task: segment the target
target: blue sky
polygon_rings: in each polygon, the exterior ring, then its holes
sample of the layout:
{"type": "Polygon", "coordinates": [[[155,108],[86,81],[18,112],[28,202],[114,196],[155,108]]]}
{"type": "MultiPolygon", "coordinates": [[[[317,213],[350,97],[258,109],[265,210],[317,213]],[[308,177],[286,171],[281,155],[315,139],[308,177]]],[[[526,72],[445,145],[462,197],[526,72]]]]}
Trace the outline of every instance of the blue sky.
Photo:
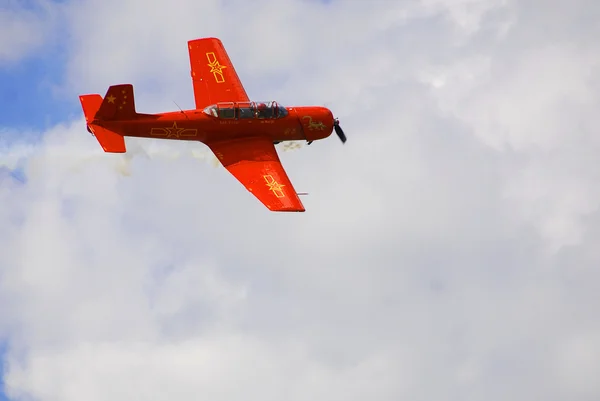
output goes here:
{"type": "Polygon", "coordinates": [[[63,120],[65,116],[76,111],[78,99],[61,95],[67,91],[60,90],[65,69],[66,56],[64,48],[65,43],[54,43],[50,42],[20,60],[3,66],[0,63],[0,86],[2,90],[0,97],[0,127],[9,127],[21,130],[31,130],[40,131],[48,128],[63,120]]]}
{"type": "Polygon", "coordinates": [[[0,401],[4,401],[8,400],[4,392],[4,382],[3,378],[4,374],[4,368],[5,358],[4,358],[6,350],[6,344],[4,343],[0,343],[0,364],[1,362],[0,369],[0,384],[2,391],[0,391],[0,401]]]}
{"type": "Polygon", "coordinates": [[[0,121],[2,126],[7,126],[24,130],[32,129],[37,131],[49,128],[63,119],[65,115],[72,112],[75,108],[77,99],[67,99],[56,95],[55,87],[60,84],[61,74],[64,70],[62,59],[51,53],[48,53],[28,58],[9,67],[0,69],[0,85],[3,89],[0,98],[0,121]]]}
{"type": "MultiPolygon", "coordinates": [[[[61,95],[70,91],[61,90],[67,56],[68,35],[66,25],[61,23],[63,17],[58,8],[45,9],[39,0],[28,0],[9,3],[5,11],[12,11],[11,17],[18,16],[25,12],[29,12],[30,23],[27,29],[36,29],[43,34],[42,42],[35,45],[17,60],[0,63],[0,86],[2,90],[0,94],[0,127],[10,127],[16,129],[42,131],[63,120],[65,115],[74,111],[77,99],[61,95]]],[[[61,0],[50,0],[48,4],[61,5],[66,2],[61,0]]]]}

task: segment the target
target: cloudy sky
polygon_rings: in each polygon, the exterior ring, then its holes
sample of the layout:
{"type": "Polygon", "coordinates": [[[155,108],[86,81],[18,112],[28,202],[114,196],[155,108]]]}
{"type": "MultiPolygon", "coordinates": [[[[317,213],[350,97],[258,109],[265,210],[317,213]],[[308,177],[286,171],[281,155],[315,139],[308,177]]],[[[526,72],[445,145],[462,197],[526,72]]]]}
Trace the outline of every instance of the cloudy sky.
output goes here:
{"type": "Polygon", "coordinates": [[[600,3],[595,0],[279,0],[152,0],[2,0],[0,8],[0,355],[3,362],[1,399],[55,401],[187,400],[328,401],[434,401],[597,401],[600,397],[600,219],[599,118],[600,96],[600,3]],[[335,137],[290,151],[279,144],[281,158],[297,190],[305,193],[306,214],[272,214],[223,169],[202,144],[128,139],[128,155],[106,155],[85,128],[77,95],[104,92],[110,84],[133,83],[138,111],[152,113],[194,107],[186,41],[205,36],[220,36],[251,98],[291,105],[327,105],[339,117],[349,139],[345,146],[335,137]]]}

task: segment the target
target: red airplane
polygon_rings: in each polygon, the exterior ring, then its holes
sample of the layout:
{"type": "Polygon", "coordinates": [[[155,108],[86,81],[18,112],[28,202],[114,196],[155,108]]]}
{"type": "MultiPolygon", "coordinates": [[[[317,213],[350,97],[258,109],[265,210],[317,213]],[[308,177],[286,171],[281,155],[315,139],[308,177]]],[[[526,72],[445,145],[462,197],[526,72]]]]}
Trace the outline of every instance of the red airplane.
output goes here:
{"type": "Polygon", "coordinates": [[[322,107],[285,107],[274,101],[264,102],[250,101],[221,41],[216,38],[202,38],[188,42],[191,72],[196,108],[191,110],[154,114],[141,114],[136,112],[132,85],[128,84],[110,86],[104,98],[97,94],[79,95],[89,132],[94,135],[105,152],[116,153],[126,153],[125,136],[192,141],[200,141],[208,146],[228,171],[271,211],[304,212],[305,209],[281,163],[274,145],[284,141],[305,140],[309,143],[329,137],[334,129],[342,142],[346,142],[345,135],[329,109],[322,107]]]}

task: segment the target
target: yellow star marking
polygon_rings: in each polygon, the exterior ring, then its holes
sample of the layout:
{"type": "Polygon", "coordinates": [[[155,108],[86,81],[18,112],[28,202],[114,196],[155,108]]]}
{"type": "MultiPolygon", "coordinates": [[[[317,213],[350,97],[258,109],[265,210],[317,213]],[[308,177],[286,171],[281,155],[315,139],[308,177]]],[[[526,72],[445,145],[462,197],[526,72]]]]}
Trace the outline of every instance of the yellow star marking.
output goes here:
{"type": "Polygon", "coordinates": [[[166,128],[167,136],[167,138],[179,138],[181,133],[184,129],[182,128],[177,127],[177,123],[175,122],[174,122],[172,127],[168,128],[166,128]]]}
{"type": "Polygon", "coordinates": [[[181,137],[193,137],[197,136],[197,128],[181,128],[177,126],[176,120],[171,127],[153,127],[150,131],[150,135],[154,136],[170,138],[175,138],[179,139],[181,137]]]}
{"type": "Polygon", "coordinates": [[[206,52],[206,56],[209,63],[207,65],[211,68],[210,71],[213,75],[217,83],[221,83],[225,82],[225,80],[222,69],[227,68],[227,66],[220,65],[219,61],[217,60],[214,52],[206,52]]]}
{"type": "Polygon", "coordinates": [[[113,105],[116,99],[116,97],[111,95],[110,95],[107,97],[108,103],[113,103],[113,105]]]}
{"type": "Polygon", "coordinates": [[[213,73],[217,73],[222,74],[222,70],[227,67],[225,66],[221,66],[218,61],[214,61],[213,63],[208,64],[211,68],[210,72],[213,73]]]}
{"type": "Polygon", "coordinates": [[[275,180],[271,175],[263,175],[264,180],[265,178],[266,184],[276,197],[280,198],[285,197],[285,194],[282,189],[285,185],[280,184],[277,182],[275,180]]]}

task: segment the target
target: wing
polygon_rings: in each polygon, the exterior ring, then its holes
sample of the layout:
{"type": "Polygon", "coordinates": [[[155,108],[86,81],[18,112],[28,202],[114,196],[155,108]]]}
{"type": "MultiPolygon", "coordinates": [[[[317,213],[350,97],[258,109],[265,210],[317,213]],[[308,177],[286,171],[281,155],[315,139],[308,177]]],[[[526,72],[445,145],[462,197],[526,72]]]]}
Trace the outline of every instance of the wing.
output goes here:
{"type": "Polygon", "coordinates": [[[221,41],[216,38],[204,38],[193,40],[188,42],[192,79],[196,109],[201,109],[211,104],[222,102],[235,102],[250,101],[221,41]]]}
{"type": "Polygon", "coordinates": [[[226,169],[271,211],[304,212],[305,209],[285,171],[280,161],[273,143],[269,139],[256,137],[236,140],[209,143],[208,145],[226,169]]]}

